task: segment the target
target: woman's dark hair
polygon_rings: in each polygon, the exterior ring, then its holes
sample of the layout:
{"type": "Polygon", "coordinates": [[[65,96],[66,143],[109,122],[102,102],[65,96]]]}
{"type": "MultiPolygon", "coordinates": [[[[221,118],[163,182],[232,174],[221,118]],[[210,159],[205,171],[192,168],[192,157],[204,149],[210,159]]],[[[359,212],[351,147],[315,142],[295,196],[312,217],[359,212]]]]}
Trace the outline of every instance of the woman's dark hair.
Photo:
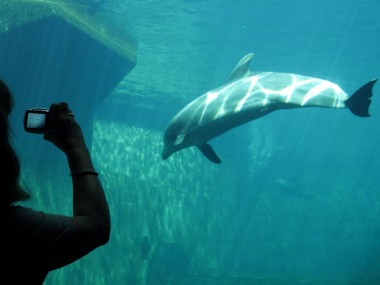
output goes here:
{"type": "Polygon", "coordinates": [[[17,155],[11,145],[10,140],[10,129],[8,117],[12,110],[13,104],[12,96],[8,87],[1,79],[0,82],[0,170],[0,205],[8,205],[30,198],[29,194],[23,190],[20,184],[20,163],[17,155]]]}

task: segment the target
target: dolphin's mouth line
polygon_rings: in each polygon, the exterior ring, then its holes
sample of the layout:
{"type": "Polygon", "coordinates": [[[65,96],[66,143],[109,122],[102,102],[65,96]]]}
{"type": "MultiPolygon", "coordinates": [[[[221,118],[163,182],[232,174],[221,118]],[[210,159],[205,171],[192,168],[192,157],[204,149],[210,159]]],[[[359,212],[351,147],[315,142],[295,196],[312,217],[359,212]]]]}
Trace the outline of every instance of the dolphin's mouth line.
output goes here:
{"type": "Polygon", "coordinates": [[[165,147],[161,155],[162,159],[165,160],[173,153],[169,153],[166,148],[167,147],[165,147]]]}

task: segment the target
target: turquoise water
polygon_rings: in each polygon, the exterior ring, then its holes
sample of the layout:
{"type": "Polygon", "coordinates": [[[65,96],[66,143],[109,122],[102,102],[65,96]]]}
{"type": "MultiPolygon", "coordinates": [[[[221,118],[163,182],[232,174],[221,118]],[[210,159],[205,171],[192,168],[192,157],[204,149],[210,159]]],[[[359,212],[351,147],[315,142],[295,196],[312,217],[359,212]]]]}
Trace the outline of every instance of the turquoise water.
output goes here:
{"type": "MultiPolygon", "coordinates": [[[[223,84],[238,61],[247,53],[256,53],[250,68],[255,71],[290,72],[329,80],[337,84],[350,95],[365,83],[380,76],[380,2],[345,0],[295,1],[205,0],[105,1],[55,1],[65,7],[79,10],[82,15],[118,27],[137,43],[137,61],[130,73],[119,81],[95,106],[76,105],[77,98],[70,99],[79,122],[86,126],[86,139],[91,142],[91,150],[111,207],[113,226],[110,242],[79,261],[49,274],[46,284],[136,284],[141,285],[192,284],[380,284],[380,197],[378,179],[380,167],[380,88],[375,85],[369,119],[356,117],[347,110],[313,108],[278,111],[232,130],[210,142],[223,161],[221,165],[211,164],[195,147],[182,150],[165,161],[161,159],[164,130],[171,117],[189,102],[202,94],[223,84]],[[90,121],[84,114],[92,113],[90,121]]],[[[35,100],[15,93],[18,108],[13,115],[14,141],[23,161],[24,180],[34,198],[28,205],[51,212],[71,213],[71,192],[67,166],[61,154],[37,135],[25,134],[20,126],[25,99],[30,105],[60,99],[42,91],[35,100]]],[[[33,40],[37,42],[52,41],[63,36],[57,33],[33,40]]],[[[42,54],[33,54],[39,58],[56,58],[57,51],[49,50],[42,54]]],[[[85,94],[88,82],[82,81],[83,99],[91,100],[91,94],[85,94]]],[[[107,69],[99,71],[99,82],[113,72],[107,69]]],[[[55,64],[64,68],[69,59],[61,56],[55,64]]],[[[49,76],[50,65],[45,65],[39,72],[44,76],[49,76]]],[[[59,91],[66,83],[51,86],[59,91]]],[[[1,74],[8,75],[6,68],[1,68],[1,74]]],[[[17,89],[15,80],[10,86],[17,89]]]]}

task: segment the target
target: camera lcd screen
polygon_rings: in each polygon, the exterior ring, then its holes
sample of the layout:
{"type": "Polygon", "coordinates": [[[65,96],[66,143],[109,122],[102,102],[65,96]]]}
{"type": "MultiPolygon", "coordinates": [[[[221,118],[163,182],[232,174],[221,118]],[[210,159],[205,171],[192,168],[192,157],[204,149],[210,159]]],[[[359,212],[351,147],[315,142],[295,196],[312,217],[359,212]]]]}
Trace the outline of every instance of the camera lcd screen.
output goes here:
{"type": "Polygon", "coordinates": [[[30,112],[27,116],[26,127],[29,129],[44,129],[45,125],[46,118],[46,114],[40,113],[34,113],[30,112]]]}

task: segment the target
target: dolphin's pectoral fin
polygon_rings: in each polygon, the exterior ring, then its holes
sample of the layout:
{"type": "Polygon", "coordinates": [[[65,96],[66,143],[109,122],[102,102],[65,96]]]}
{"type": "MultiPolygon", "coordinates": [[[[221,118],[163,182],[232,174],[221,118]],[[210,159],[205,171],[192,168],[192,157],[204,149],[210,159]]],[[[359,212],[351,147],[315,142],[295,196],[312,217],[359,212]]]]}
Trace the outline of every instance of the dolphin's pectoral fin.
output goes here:
{"type": "Polygon", "coordinates": [[[251,53],[243,57],[236,66],[230,75],[226,83],[230,83],[241,78],[249,76],[250,72],[249,71],[249,66],[250,62],[254,55],[255,54],[251,53]]]}
{"type": "Polygon", "coordinates": [[[211,145],[208,144],[198,145],[199,150],[203,153],[201,154],[205,155],[211,162],[218,164],[222,163],[221,162],[220,158],[217,155],[211,146],[211,145]]]}
{"type": "Polygon", "coordinates": [[[371,103],[372,91],[373,87],[377,80],[378,79],[374,79],[364,85],[360,88],[349,98],[345,101],[345,105],[349,108],[352,113],[358,116],[363,117],[369,117],[370,115],[368,111],[369,111],[369,107],[371,103]]]}

